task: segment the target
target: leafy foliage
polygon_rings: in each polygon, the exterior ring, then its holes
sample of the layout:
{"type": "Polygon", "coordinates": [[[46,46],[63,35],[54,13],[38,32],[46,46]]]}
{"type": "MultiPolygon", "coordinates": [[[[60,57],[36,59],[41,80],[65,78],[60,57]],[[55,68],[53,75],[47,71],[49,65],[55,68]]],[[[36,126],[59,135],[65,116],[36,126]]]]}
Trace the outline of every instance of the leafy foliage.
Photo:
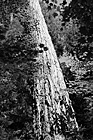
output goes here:
{"type": "MultiPolygon", "coordinates": [[[[18,13],[13,17],[13,21],[8,24],[6,29],[6,22],[3,21],[0,27],[0,30],[2,30],[1,35],[3,32],[3,36],[0,40],[0,92],[0,139],[4,140],[7,139],[5,140],[11,139],[9,140],[20,139],[24,140],[26,139],[30,139],[34,137],[35,137],[31,126],[33,121],[33,117],[34,117],[32,113],[34,111],[36,114],[36,101],[33,93],[34,85],[34,78],[37,76],[36,73],[38,69],[39,65],[37,59],[39,51],[37,48],[37,43],[35,39],[35,35],[31,36],[30,31],[32,31],[30,26],[31,22],[31,17],[27,16],[28,9],[24,9],[25,11],[26,16],[24,15],[22,10],[16,12],[18,13]]],[[[36,28],[34,27],[38,24],[32,26],[32,27],[36,28]]]]}
{"type": "Polygon", "coordinates": [[[64,8],[64,12],[62,14],[63,18],[63,22],[65,26],[67,22],[68,23],[71,19],[75,21],[75,24],[78,24],[78,32],[80,35],[80,36],[77,41],[77,45],[75,46],[76,50],[76,52],[77,56],[80,61],[91,60],[93,60],[93,32],[92,33],[93,29],[93,18],[92,14],[93,10],[92,11],[93,7],[93,2],[91,0],[89,1],[85,0],[87,1],[80,0],[76,1],[72,0],[70,4],[68,5],[70,6],[65,6],[64,8]]]}

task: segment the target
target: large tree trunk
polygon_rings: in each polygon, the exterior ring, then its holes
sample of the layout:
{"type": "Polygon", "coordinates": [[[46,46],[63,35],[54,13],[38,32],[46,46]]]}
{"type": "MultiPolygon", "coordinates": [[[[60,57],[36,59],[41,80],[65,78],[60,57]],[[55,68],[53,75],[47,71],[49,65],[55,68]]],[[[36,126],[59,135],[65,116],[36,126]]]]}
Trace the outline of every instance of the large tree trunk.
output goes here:
{"type": "MultiPolygon", "coordinates": [[[[66,92],[66,87],[63,76],[62,71],[59,65],[59,63],[57,59],[56,53],[49,34],[48,31],[44,18],[42,14],[40,6],[38,0],[30,0],[30,6],[32,10],[32,12],[34,16],[34,20],[38,21],[37,29],[36,29],[35,33],[38,41],[39,49],[41,49],[40,46],[41,45],[43,46],[42,50],[44,51],[38,56],[38,60],[41,64],[38,71],[37,76],[35,80],[34,94],[35,94],[37,106],[37,113],[35,117],[36,124],[38,129],[38,136],[40,135],[53,134],[53,135],[55,138],[55,140],[58,138],[56,138],[57,136],[61,137],[61,134],[65,134],[65,132],[62,133],[62,131],[71,131],[73,132],[78,126],[75,118],[73,109],[71,105],[71,101],[69,100],[69,96],[67,90],[66,92]],[[43,50],[48,49],[45,51],[43,50]]],[[[34,129],[36,133],[37,130],[34,129]]]]}
{"type": "MultiPolygon", "coordinates": [[[[52,43],[51,38],[48,32],[47,26],[46,24],[43,16],[41,10],[38,0],[28,0],[28,2],[25,6],[21,7],[20,3],[18,8],[18,12],[14,13],[13,8],[10,16],[10,21],[9,21],[12,25],[15,20],[16,20],[19,25],[20,17],[20,15],[25,16],[29,17],[28,21],[29,27],[28,35],[30,36],[32,43],[32,44],[36,44],[36,50],[38,50],[38,54],[36,58],[34,59],[37,61],[33,62],[38,65],[38,68],[34,75],[34,89],[32,95],[33,93],[33,101],[34,99],[32,106],[33,124],[32,126],[34,137],[33,139],[37,140],[44,139],[50,140],[52,138],[55,140],[62,140],[67,133],[71,133],[77,131],[78,127],[75,117],[74,111],[71,104],[64,80],[61,68],[60,67],[53,44],[52,43]],[[21,15],[20,13],[21,10],[21,15]],[[22,14],[23,11],[23,15],[22,14]]],[[[21,19],[22,24],[24,22],[25,18],[23,18],[23,22],[21,19]]],[[[7,31],[6,37],[8,36],[8,32],[7,31]]],[[[21,26],[20,28],[22,30],[23,30],[21,26]]],[[[26,25],[22,25],[25,26],[26,28],[26,25]]]]}

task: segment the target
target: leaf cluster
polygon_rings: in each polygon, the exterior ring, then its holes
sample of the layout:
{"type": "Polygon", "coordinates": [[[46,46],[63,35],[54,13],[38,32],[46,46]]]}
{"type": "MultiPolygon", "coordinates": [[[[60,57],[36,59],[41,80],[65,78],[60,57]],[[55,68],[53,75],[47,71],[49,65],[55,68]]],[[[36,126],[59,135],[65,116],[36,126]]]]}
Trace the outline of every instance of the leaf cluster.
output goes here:
{"type": "Polygon", "coordinates": [[[89,1],[85,0],[87,1],[80,0],[76,1],[72,0],[69,5],[64,7],[64,10],[62,14],[63,20],[63,24],[61,25],[66,26],[66,24],[70,22],[71,18],[76,23],[78,24],[78,32],[80,35],[80,36],[77,41],[77,45],[75,46],[76,50],[76,54],[79,60],[81,61],[85,61],[86,59],[89,60],[93,60],[93,50],[92,52],[93,48],[93,15],[92,17],[93,9],[92,11],[93,7],[93,2],[91,0],[89,1]]]}

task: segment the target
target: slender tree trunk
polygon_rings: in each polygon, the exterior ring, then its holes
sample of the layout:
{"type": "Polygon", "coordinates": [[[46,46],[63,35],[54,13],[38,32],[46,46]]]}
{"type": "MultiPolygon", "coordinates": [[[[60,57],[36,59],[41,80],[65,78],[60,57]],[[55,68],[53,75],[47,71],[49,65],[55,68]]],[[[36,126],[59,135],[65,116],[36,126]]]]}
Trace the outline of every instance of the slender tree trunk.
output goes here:
{"type": "MultiPolygon", "coordinates": [[[[65,136],[68,132],[71,133],[77,131],[78,127],[75,117],[74,111],[71,104],[64,80],[63,74],[58,61],[57,56],[52,43],[51,38],[48,32],[47,26],[46,24],[43,16],[41,10],[38,0],[25,0],[27,3],[25,7],[23,3],[23,5],[15,8],[19,10],[15,13],[13,10],[15,9],[12,9],[12,11],[10,15],[10,22],[13,23],[14,19],[19,23],[18,21],[20,21],[20,17],[23,16],[23,19],[21,20],[21,24],[24,23],[25,17],[26,15],[28,18],[29,30],[27,34],[30,36],[32,43],[35,42],[36,46],[35,46],[37,51],[38,49],[38,54],[36,58],[36,62],[34,63],[38,64],[38,70],[35,72],[34,81],[33,99],[32,116],[33,114],[33,124],[32,126],[34,137],[33,139],[38,140],[52,140],[52,138],[55,140],[60,140],[64,139],[64,134],[65,136]]],[[[6,37],[9,36],[7,32],[6,37]]],[[[26,25],[22,24],[24,25],[26,29],[26,25]]],[[[22,31],[22,26],[21,29],[22,31]]]]}

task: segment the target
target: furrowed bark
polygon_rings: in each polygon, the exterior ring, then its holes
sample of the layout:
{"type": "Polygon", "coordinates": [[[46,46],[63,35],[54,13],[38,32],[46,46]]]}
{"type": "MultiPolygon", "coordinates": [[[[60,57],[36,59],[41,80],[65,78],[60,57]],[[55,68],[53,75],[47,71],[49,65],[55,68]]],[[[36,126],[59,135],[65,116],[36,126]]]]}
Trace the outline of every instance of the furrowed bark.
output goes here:
{"type": "Polygon", "coordinates": [[[42,66],[39,68],[38,72],[37,77],[35,80],[35,89],[34,87],[35,96],[38,98],[36,99],[37,105],[37,109],[38,111],[36,119],[38,126],[39,132],[38,136],[40,135],[53,134],[55,140],[58,139],[55,137],[59,136],[59,140],[60,139],[62,132],[65,128],[65,131],[73,131],[78,128],[78,126],[74,115],[74,111],[71,104],[64,80],[61,68],[60,68],[59,64],[54,47],[51,40],[44,18],[42,14],[40,6],[38,0],[34,1],[35,0],[30,0],[30,6],[33,12],[34,18],[34,19],[38,21],[38,24],[36,32],[35,31],[36,34],[39,46],[39,50],[40,48],[40,44],[43,44],[43,52],[40,54],[39,55],[38,59],[41,63],[42,66]],[[44,48],[47,48],[47,51],[44,51],[44,48]]]}

